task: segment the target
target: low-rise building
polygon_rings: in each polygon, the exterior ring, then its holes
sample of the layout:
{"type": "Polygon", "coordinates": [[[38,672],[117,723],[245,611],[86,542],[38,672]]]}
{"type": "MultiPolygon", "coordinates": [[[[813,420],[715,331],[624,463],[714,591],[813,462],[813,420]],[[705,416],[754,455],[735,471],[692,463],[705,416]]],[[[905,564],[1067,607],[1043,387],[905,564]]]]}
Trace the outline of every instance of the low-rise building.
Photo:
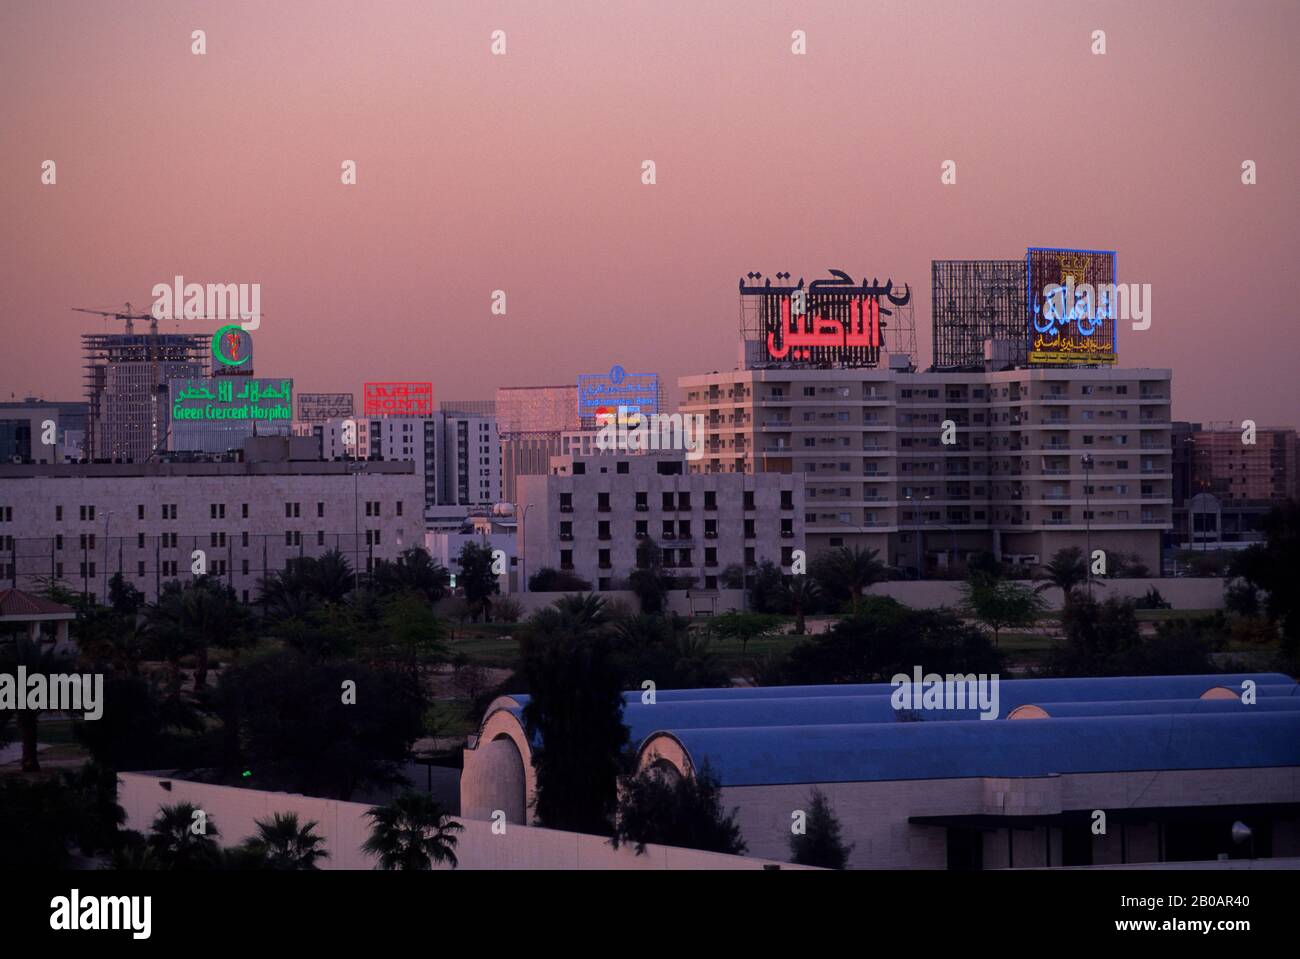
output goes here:
{"type": "Polygon", "coordinates": [[[689,472],[682,452],[604,453],[589,457],[571,455],[553,457],[547,475],[518,477],[522,551],[527,576],[547,567],[570,572],[601,590],[618,590],[637,566],[638,547],[650,539],[660,548],[663,571],[704,589],[717,589],[722,572],[731,565],[752,569],[766,559],[791,573],[795,550],[804,548],[803,476],[788,474],[699,474],[689,472]]]}
{"type": "Polygon", "coordinates": [[[310,440],[267,437],[249,441],[242,459],[232,457],[190,462],[0,465],[0,584],[33,592],[48,580],[104,600],[111,577],[118,572],[152,601],[166,581],[191,579],[196,568],[225,579],[243,601],[255,601],[261,579],[294,558],[341,550],[362,573],[378,558],[394,559],[403,549],[423,545],[423,486],[411,462],[319,462],[310,440]]]}

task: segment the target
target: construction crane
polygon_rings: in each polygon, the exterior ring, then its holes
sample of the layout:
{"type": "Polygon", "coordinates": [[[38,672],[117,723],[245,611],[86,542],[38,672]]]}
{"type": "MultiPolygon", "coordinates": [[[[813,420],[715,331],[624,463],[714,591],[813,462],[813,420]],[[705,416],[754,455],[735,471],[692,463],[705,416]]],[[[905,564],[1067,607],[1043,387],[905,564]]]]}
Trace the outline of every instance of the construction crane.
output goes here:
{"type": "Polygon", "coordinates": [[[126,302],[124,311],[109,311],[84,308],[71,308],[75,311],[84,312],[101,316],[107,318],[112,318],[125,321],[125,333],[134,334],[133,324],[134,320],[150,320],[150,335],[156,336],[158,332],[157,319],[152,313],[133,313],[130,302],[126,302]]]}

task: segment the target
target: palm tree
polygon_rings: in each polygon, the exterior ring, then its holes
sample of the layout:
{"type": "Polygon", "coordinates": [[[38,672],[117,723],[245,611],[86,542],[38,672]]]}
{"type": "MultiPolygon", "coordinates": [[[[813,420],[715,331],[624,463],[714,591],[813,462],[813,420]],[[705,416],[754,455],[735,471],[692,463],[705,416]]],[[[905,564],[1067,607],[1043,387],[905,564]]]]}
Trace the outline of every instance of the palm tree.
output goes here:
{"type": "Polygon", "coordinates": [[[1053,588],[1062,589],[1064,603],[1069,603],[1075,590],[1087,577],[1086,561],[1082,550],[1076,546],[1059,549],[1044,569],[1045,581],[1035,589],[1040,592],[1053,588]]]}
{"type": "Polygon", "coordinates": [[[606,600],[595,593],[578,593],[564,596],[556,600],[553,604],[567,624],[577,631],[582,631],[604,625],[608,619],[605,607],[606,600]]]}
{"type": "Polygon", "coordinates": [[[796,575],[783,585],[781,593],[786,603],[795,616],[795,634],[802,635],[806,632],[805,613],[814,606],[820,597],[821,591],[815,581],[805,575],[796,575]]]}
{"type": "Polygon", "coordinates": [[[317,860],[329,857],[324,847],[324,839],[314,832],[319,823],[311,820],[300,826],[297,813],[275,813],[270,820],[256,822],[258,834],[247,843],[255,851],[263,856],[268,867],[272,869],[300,871],[317,870],[317,860]]]}
{"type": "Polygon", "coordinates": [[[306,558],[303,569],[305,578],[311,591],[325,603],[340,603],[352,591],[355,581],[354,573],[351,564],[343,553],[337,549],[328,551],[316,558],[306,558]]]}
{"type": "Polygon", "coordinates": [[[862,596],[867,588],[886,579],[888,574],[885,565],[877,559],[878,550],[855,547],[841,547],[818,556],[814,569],[814,575],[821,587],[833,593],[838,591],[841,595],[846,591],[850,594],[854,615],[858,612],[862,596]]]}
{"type": "MultiPolygon", "coordinates": [[[[58,673],[70,672],[74,664],[69,657],[54,652],[53,647],[27,637],[16,637],[9,648],[0,657],[0,671],[15,675],[19,667],[24,667],[28,675],[42,675],[48,677],[58,673]]],[[[38,772],[40,767],[37,749],[38,745],[38,719],[42,709],[23,708],[15,710],[15,724],[22,744],[21,757],[21,771],[26,772],[38,772]]]]}
{"type": "Polygon", "coordinates": [[[248,611],[239,602],[232,587],[212,576],[201,576],[186,584],[173,581],[166,584],[156,604],[148,608],[145,615],[145,630],[164,649],[174,671],[178,669],[180,656],[192,650],[198,659],[193,688],[197,694],[206,688],[210,647],[219,643],[228,646],[239,645],[248,621],[248,611]]]}
{"type": "Polygon", "coordinates": [[[402,552],[395,561],[376,559],[372,580],[379,593],[390,594],[403,591],[412,591],[424,596],[430,602],[437,602],[450,593],[450,572],[421,547],[413,547],[402,552]]]}
{"type": "Polygon", "coordinates": [[[214,868],[219,862],[222,854],[213,837],[220,835],[215,822],[208,817],[195,815],[201,811],[191,803],[184,802],[171,806],[162,806],[152,824],[148,843],[158,861],[167,869],[214,868]]]}
{"type": "Polygon", "coordinates": [[[367,815],[373,822],[371,834],[363,846],[364,851],[378,857],[380,868],[387,870],[430,870],[434,864],[449,863],[454,869],[459,865],[454,850],[458,840],[453,833],[463,831],[463,826],[449,817],[432,797],[424,793],[408,792],[396,797],[390,804],[371,808],[367,815]]]}

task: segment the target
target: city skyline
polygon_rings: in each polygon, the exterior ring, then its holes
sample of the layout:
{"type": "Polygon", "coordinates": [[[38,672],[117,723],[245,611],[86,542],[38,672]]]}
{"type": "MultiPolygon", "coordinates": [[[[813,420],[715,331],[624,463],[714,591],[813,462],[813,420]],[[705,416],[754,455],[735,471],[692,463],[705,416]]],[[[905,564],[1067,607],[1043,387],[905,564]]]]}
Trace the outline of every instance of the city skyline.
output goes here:
{"type": "MultiPolygon", "coordinates": [[[[734,6],[604,10],[587,4],[544,13],[513,5],[431,12],[415,5],[382,23],[360,21],[328,3],[311,23],[239,3],[219,10],[169,6],[127,24],[90,5],[64,4],[1,13],[0,50],[24,80],[1,91],[13,146],[3,157],[6,250],[0,270],[15,318],[8,331],[5,394],[80,399],[79,335],[120,328],[86,320],[71,307],[148,306],[152,286],[179,274],[197,283],[261,283],[265,316],[256,336],[258,375],[294,376],[297,390],[359,392],[365,379],[433,380],[437,396],[489,398],[497,387],[565,382],[616,364],[660,373],[676,402],[678,377],[734,368],[739,347],[735,281],[749,270],[819,277],[830,267],[912,285],[921,368],[930,364],[930,260],[1016,257],[1032,244],[1117,249],[1120,281],[1152,284],[1152,328],[1119,327],[1119,366],[1173,369],[1175,419],[1294,426],[1300,385],[1289,369],[1298,339],[1284,312],[1285,255],[1294,241],[1296,129],[1281,122],[1300,71],[1286,49],[1300,15],[1286,4],[1254,4],[1227,17],[1208,4],[1156,4],[1071,11],[1007,2],[975,11],[952,4],[872,9],[819,5],[767,13],[734,6]],[[1195,281],[1213,274],[1232,294],[1207,297],[1195,281]],[[490,55],[493,29],[507,31],[507,55],[490,55]],[[808,54],[791,56],[793,29],[806,30],[808,54]],[[1107,30],[1107,54],[1090,53],[1092,30],[1107,30]],[[1220,68],[1189,75],[1178,63],[1213,60],[1220,68]],[[206,30],[207,54],[191,54],[191,30],[206,30]],[[342,161],[357,161],[357,184],[340,183],[342,161]],[[507,292],[507,315],[491,314],[493,290],[507,292]],[[1064,98],[1054,75],[1086,79],[1064,98]],[[1241,184],[1242,161],[1258,164],[1258,183],[1241,184]],[[941,185],[941,163],[956,162],[956,185],[941,185]],[[656,161],[657,183],[641,184],[642,161],[656,161]],[[41,163],[57,162],[57,183],[41,184],[41,163]],[[74,12],[85,34],[54,24],[74,12]]],[[[162,330],[201,333],[212,324],[181,321],[162,330]]]]}

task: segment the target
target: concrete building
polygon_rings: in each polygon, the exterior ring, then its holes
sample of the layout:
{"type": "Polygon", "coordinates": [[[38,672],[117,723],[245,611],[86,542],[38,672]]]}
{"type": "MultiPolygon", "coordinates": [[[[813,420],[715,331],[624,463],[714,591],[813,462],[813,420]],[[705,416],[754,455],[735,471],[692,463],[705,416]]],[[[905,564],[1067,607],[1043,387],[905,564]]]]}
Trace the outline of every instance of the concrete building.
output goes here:
{"type": "Polygon", "coordinates": [[[1300,440],[1293,428],[1259,427],[1250,433],[1239,424],[1212,424],[1207,428],[1199,423],[1175,422],[1172,440],[1175,501],[1172,534],[1173,543],[1188,549],[1230,548],[1260,540],[1261,519],[1273,507],[1289,499],[1300,499],[1300,440]]]}
{"type": "Polygon", "coordinates": [[[438,502],[447,505],[490,506],[503,501],[503,480],[502,453],[495,415],[445,409],[442,413],[443,463],[443,491],[438,502]]]}
{"type": "Polygon", "coordinates": [[[88,334],[82,335],[88,415],[85,455],[92,460],[120,460],[143,463],[168,446],[171,412],[168,384],[171,379],[205,377],[209,371],[209,334],[88,334]]]}
{"type": "Polygon", "coordinates": [[[696,474],[688,472],[682,452],[553,457],[548,475],[519,477],[519,509],[523,518],[521,538],[525,577],[547,567],[573,572],[599,590],[616,590],[637,564],[637,547],[648,537],[660,546],[664,570],[707,590],[718,589],[721,572],[733,563],[750,568],[767,559],[790,572],[793,550],[804,545],[804,483],[799,474],[696,474]]]}
{"type": "MultiPolygon", "coordinates": [[[[850,868],[991,869],[1300,856],[1300,686],[1283,674],[1001,681],[997,717],[983,722],[972,709],[899,714],[890,699],[896,688],[888,684],[658,691],[654,705],[641,704],[641,690],[626,693],[624,719],[639,767],[670,776],[692,776],[707,764],[720,783],[722,808],[738,810],[736,819],[751,856],[789,860],[792,815],[808,808],[814,786],[826,795],[852,849],[850,868]],[[1252,845],[1234,843],[1232,823],[1249,826],[1252,845]],[[1249,706],[1238,698],[1246,680],[1254,684],[1259,701],[1249,706]],[[1105,815],[1103,834],[1093,832],[1098,809],[1105,815]]],[[[501,809],[509,822],[530,823],[537,780],[522,716],[527,696],[505,696],[493,701],[464,755],[460,806],[465,817],[485,820],[501,809]]]]}
{"type": "Polygon", "coordinates": [[[578,389],[575,385],[501,388],[497,390],[495,405],[502,458],[502,495],[507,502],[518,502],[517,478],[524,475],[542,475],[548,472],[551,457],[563,454],[562,433],[582,429],[578,409],[578,389]]]}
{"type": "Polygon", "coordinates": [[[378,558],[394,559],[403,549],[423,545],[423,489],[411,462],[320,462],[313,447],[296,446],[288,437],[251,439],[242,457],[182,463],[0,465],[0,583],[33,592],[47,578],[104,600],[110,576],[118,572],[153,601],[165,581],[191,578],[196,550],[201,550],[208,573],[224,578],[244,601],[256,600],[259,580],[269,571],[283,568],[288,559],[337,549],[345,552],[362,573],[378,558]]]}
{"type": "Polygon", "coordinates": [[[0,403],[0,462],[75,462],[83,457],[86,434],[87,407],[85,403],[75,402],[46,401],[29,397],[19,402],[0,403]],[[45,443],[46,425],[54,424],[53,443],[45,443]]]}
{"type": "Polygon", "coordinates": [[[846,544],[876,549],[890,564],[910,570],[944,568],[974,551],[991,550],[1009,561],[1038,567],[1064,546],[1078,545],[1137,554],[1149,568],[1159,569],[1161,535],[1171,524],[1170,370],[1151,369],[1018,369],[993,372],[919,372],[885,369],[771,369],[739,370],[681,377],[682,411],[706,416],[706,456],[690,466],[701,473],[800,474],[807,480],[805,520],[810,553],[846,544]]]}

